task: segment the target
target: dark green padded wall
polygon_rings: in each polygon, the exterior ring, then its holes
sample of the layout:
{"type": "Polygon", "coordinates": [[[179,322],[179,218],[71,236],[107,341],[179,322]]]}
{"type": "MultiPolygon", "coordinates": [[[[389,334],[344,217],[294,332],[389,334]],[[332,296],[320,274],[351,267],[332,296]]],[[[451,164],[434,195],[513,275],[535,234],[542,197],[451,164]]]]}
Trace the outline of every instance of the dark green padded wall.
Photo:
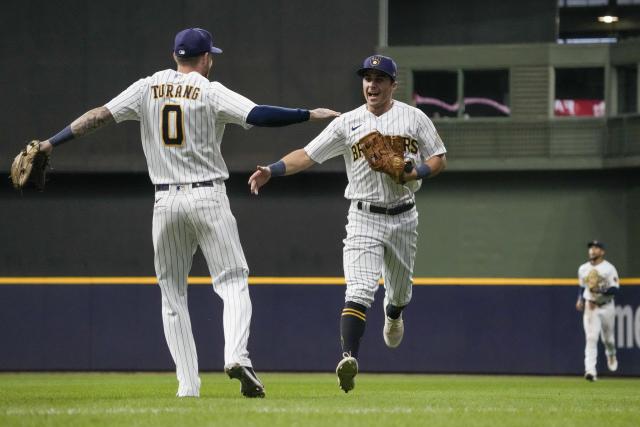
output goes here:
{"type": "Polygon", "coordinates": [[[617,267],[621,276],[639,275],[637,241],[640,231],[640,189],[638,183],[639,171],[619,171],[480,173],[446,173],[427,182],[419,194],[420,226],[419,251],[415,276],[472,277],[573,277],[586,256],[586,242],[593,238],[601,239],[609,245],[607,256],[617,267]]]}

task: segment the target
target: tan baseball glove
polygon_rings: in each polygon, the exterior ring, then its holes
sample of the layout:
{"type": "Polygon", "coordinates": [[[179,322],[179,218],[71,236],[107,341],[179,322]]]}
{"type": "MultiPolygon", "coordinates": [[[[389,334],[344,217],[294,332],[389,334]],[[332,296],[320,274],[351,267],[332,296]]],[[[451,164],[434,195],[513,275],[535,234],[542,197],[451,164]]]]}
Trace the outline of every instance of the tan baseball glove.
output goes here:
{"type": "Polygon", "coordinates": [[[49,154],[41,150],[39,141],[33,139],[15,158],[11,167],[11,178],[14,188],[20,190],[24,188],[28,183],[32,183],[39,191],[43,191],[45,186],[45,181],[46,171],[49,164],[49,154]]]}
{"type": "Polygon", "coordinates": [[[377,131],[373,131],[361,138],[359,143],[365,157],[371,168],[376,171],[385,173],[391,177],[395,182],[400,184],[404,183],[403,178],[403,174],[405,169],[404,152],[404,143],[402,139],[386,136],[377,131]]]}
{"type": "Polygon", "coordinates": [[[602,292],[602,290],[600,287],[600,277],[597,270],[596,269],[592,269],[588,274],[586,277],[586,282],[588,289],[589,287],[590,292],[594,294],[602,292]]]}

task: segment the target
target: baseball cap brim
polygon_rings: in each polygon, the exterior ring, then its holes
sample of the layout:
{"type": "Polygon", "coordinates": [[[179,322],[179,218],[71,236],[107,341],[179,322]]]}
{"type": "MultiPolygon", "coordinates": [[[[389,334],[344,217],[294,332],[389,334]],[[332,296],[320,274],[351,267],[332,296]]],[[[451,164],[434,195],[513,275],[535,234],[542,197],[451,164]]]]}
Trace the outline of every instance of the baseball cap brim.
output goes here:
{"type": "Polygon", "coordinates": [[[394,81],[395,77],[387,72],[379,68],[373,68],[369,67],[367,68],[362,68],[357,70],[356,73],[358,76],[363,77],[367,71],[377,71],[388,76],[394,81]]]}
{"type": "Polygon", "coordinates": [[[211,45],[210,52],[210,53],[214,53],[219,54],[223,52],[223,50],[219,48],[212,46],[211,45]]]}

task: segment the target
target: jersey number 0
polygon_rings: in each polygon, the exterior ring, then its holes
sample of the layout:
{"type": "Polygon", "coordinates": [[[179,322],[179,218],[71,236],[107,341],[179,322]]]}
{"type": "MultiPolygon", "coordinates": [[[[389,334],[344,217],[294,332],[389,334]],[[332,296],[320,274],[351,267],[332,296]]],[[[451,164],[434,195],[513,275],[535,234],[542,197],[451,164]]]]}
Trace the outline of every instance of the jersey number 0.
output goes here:
{"type": "Polygon", "coordinates": [[[182,107],[178,104],[165,104],[162,109],[162,136],[164,144],[170,146],[180,146],[184,143],[183,114],[182,107]]]}

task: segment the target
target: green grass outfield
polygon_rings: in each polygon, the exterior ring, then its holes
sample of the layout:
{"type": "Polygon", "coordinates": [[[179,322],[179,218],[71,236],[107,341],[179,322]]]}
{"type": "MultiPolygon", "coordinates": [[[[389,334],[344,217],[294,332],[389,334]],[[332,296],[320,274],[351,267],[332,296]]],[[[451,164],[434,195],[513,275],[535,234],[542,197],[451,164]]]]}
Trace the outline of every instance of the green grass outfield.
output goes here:
{"type": "Polygon", "coordinates": [[[0,426],[215,426],[327,426],[332,427],[391,426],[599,426],[640,426],[640,379],[602,378],[597,383],[589,383],[580,377],[551,377],[360,374],[356,380],[356,389],[348,394],[339,391],[333,374],[264,373],[260,375],[266,386],[267,397],[263,399],[245,399],[239,393],[239,382],[230,380],[223,373],[206,373],[202,375],[201,399],[179,399],[174,396],[177,384],[173,373],[6,373],[0,375],[0,426]]]}

